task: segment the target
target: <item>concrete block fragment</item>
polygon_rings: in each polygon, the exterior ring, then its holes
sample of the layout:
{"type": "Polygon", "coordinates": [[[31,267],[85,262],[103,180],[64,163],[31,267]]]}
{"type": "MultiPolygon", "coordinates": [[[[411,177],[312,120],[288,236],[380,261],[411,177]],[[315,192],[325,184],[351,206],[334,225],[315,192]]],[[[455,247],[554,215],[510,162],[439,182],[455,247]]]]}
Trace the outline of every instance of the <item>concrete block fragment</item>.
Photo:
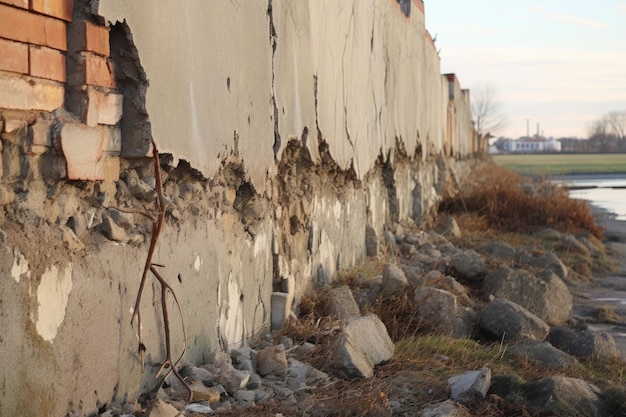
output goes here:
{"type": "Polygon", "coordinates": [[[14,142],[23,143],[27,135],[28,124],[26,120],[14,119],[5,120],[4,125],[3,131],[1,134],[2,139],[8,140],[14,142]]]}
{"type": "Polygon", "coordinates": [[[274,292],[271,297],[271,325],[272,329],[279,329],[283,324],[289,315],[291,307],[291,298],[288,293],[274,292]]]}
{"type": "Polygon", "coordinates": [[[341,286],[341,287],[330,289],[330,298],[328,304],[328,314],[340,319],[346,319],[350,317],[360,315],[360,311],[352,292],[348,286],[341,286]]]}
{"type": "Polygon", "coordinates": [[[389,360],[393,357],[394,345],[388,334],[386,327],[378,317],[374,314],[370,314],[362,317],[355,317],[348,320],[333,356],[333,361],[335,365],[344,370],[349,377],[371,377],[373,374],[373,366],[389,360]]]}

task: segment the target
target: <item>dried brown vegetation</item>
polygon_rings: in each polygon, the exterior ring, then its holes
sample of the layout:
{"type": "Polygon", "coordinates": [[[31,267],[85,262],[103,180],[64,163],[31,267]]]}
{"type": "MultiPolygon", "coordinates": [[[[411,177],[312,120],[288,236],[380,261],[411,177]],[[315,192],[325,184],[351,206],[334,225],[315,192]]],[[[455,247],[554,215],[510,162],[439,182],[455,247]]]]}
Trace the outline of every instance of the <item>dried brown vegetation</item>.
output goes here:
{"type": "Polygon", "coordinates": [[[603,236],[603,229],[597,225],[590,210],[585,202],[571,199],[566,189],[544,181],[529,182],[511,170],[491,164],[483,164],[466,182],[458,195],[444,200],[440,206],[440,211],[451,214],[469,213],[475,215],[464,225],[478,229],[490,228],[506,232],[527,232],[547,227],[551,227],[563,232],[576,233],[588,232],[599,238],[603,236]]]}

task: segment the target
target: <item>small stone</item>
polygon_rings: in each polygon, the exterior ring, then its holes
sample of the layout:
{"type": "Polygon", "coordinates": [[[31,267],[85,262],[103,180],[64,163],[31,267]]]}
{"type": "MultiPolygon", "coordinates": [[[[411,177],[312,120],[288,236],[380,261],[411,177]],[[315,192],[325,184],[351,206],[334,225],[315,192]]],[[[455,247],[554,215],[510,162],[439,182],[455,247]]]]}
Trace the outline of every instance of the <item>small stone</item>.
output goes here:
{"type": "Polygon", "coordinates": [[[151,410],[150,409],[149,417],[175,417],[179,414],[178,410],[171,405],[161,400],[157,400],[154,404],[151,410]]]}
{"type": "Polygon", "coordinates": [[[128,229],[133,227],[135,223],[134,220],[134,215],[131,213],[126,213],[116,209],[111,208],[107,210],[107,214],[119,225],[124,228],[128,229]]]}
{"type": "Polygon", "coordinates": [[[233,369],[223,374],[221,374],[216,377],[216,381],[221,384],[229,395],[233,395],[237,390],[245,388],[250,378],[250,373],[246,371],[236,370],[238,369],[233,369]]]}
{"type": "Polygon", "coordinates": [[[448,381],[452,391],[451,396],[452,400],[462,402],[471,402],[477,399],[484,399],[489,389],[491,381],[491,369],[484,367],[476,371],[469,371],[462,374],[451,377],[448,381]]]}
{"type": "Polygon", "coordinates": [[[13,202],[14,201],[16,196],[14,192],[10,188],[3,185],[0,185],[0,206],[5,206],[13,202]]]}
{"type": "Polygon", "coordinates": [[[294,342],[293,339],[290,338],[285,336],[282,336],[279,341],[279,343],[283,345],[286,348],[284,349],[289,349],[293,347],[294,346],[294,342]]]}
{"type": "Polygon", "coordinates": [[[210,404],[214,403],[220,400],[220,393],[215,390],[205,386],[202,382],[194,382],[188,386],[192,391],[192,401],[196,402],[201,401],[206,401],[210,404]]]}
{"type": "Polygon", "coordinates": [[[212,408],[210,406],[198,403],[193,403],[186,406],[185,411],[190,413],[209,414],[213,414],[214,412],[212,408]]]}
{"type": "Polygon", "coordinates": [[[124,243],[128,241],[128,237],[126,231],[115,223],[115,222],[110,216],[105,216],[102,220],[101,230],[106,237],[110,240],[124,243]]]}
{"type": "Polygon", "coordinates": [[[76,235],[69,227],[65,226],[60,226],[62,233],[62,238],[64,242],[66,248],[67,248],[73,253],[77,253],[83,250],[85,247],[84,245],[76,235]]]}
{"type": "Polygon", "coordinates": [[[254,402],[255,398],[255,391],[249,390],[237,390],[234,396],[237,401],[250,402],[254,402]]]}
{"type": "Polygon", "coordinates": [[[257,371],[261,376],[274,375],[278,376],[283,375],[287,372],[288,366],[286,355],[285,351],[275,346],[263,349],[257,353],[257,371]]]}

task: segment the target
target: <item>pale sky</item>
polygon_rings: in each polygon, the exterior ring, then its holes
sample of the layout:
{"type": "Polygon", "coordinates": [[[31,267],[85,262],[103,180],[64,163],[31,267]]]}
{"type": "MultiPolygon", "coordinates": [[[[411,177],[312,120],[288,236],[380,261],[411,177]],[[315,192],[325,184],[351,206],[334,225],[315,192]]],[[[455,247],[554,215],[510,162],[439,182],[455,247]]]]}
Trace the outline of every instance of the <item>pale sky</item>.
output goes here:
{"type": "Polygon", "coordinates": [[[494,86],[509,121],[508,125],[499,135],[515,138],[526,134],[527,119],[530,119],[530,134],[536,133],[538,123],[543,134],[548,137],[587,137],[587,124],[610,111],[626,111],[626,0],[520,0],[425,0],[426,27],[436,40],[436,45],[440,52],[442,73],[456,72],[462,87],[472,89],[489,82],[494,86]]]}

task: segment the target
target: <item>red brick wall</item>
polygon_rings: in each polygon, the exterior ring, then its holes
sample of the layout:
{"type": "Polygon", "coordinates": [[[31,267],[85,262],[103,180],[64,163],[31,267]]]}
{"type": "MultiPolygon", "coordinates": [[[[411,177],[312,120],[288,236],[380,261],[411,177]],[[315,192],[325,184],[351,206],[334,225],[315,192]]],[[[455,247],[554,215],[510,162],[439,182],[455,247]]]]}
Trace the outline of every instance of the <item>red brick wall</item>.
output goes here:
{"type": "Polygon", "coordinates": [[[64,83],[66,78],[67,24],[72,18],[73,0],[0,0],[0,73],[0,108],[6,108],[22,110],[53,110],[64,105],[64,83]],[[17,79],[11,79],[17,74],[32,76],[27,82],[21,82],[17,79]],[[20,99],[8,96],[19,93],[20,99]]]}

